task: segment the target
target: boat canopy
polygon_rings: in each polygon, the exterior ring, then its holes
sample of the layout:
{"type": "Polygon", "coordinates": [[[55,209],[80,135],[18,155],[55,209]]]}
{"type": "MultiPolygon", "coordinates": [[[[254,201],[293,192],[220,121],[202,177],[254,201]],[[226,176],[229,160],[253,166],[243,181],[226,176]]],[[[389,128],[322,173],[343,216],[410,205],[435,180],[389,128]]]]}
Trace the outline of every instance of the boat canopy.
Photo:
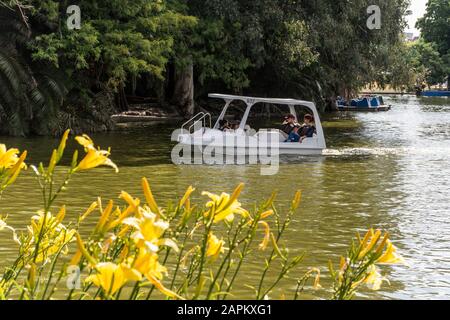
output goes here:
{"type": "Polygon", "coordinates": [[[247,106],[246,110],[243,117],[240,125],[240,129],[244,129],[246,125],[251,109],[255,104],[260,103],[264,103],[280,105],[285,105],[289,107],[289,112],[297,118],[295,106],[302,106],[306,107],[310,109],[320,128],[320,132],[322,129],[320,123],[319,115],[316,107],[314,103],[309,101],[299,100],[293,99],[271,98],[263,98],[243,96],[230,95],[222,94],[209,94],[208,96],[211,98],[221,99],[226,102],[225,106],[214,127],[216,130],[219,126],[219,122],[224,119],[228,108],[232,101],[240,101],[244,102],[247,106]]]}

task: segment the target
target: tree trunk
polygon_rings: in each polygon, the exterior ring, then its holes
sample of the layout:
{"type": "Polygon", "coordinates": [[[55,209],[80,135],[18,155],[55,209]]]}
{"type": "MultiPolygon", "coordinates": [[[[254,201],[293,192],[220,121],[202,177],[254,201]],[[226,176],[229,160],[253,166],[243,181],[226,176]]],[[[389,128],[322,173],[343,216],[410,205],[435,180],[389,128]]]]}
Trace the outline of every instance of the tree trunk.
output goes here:
{"type": "Polygon", "coordinates": [[[182,69],[175,67],[174,87],[174,91],[172,101],[182,112],[186,118],[191,118],[194,114],[194,110],[195,106],[194,101],[194,92],[193,65],[192,61],[189,65],[182,69]]]}
{"type": "Polygon", "coordinates": [[[122,85],[121,84],[116,95],[116,104],[120,112],[121,111],[128,111],[129,107],[125,92],[124,86],[122,85]]]}

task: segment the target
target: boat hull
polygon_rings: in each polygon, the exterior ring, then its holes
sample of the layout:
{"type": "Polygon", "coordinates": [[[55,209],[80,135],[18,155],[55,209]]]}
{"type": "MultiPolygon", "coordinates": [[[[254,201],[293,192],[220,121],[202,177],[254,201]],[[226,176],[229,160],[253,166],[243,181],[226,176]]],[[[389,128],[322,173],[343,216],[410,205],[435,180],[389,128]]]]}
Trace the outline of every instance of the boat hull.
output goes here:
{"type": "Polygon", "coordinates": [[[391,110],[391,106],[370,107],[363,107],[343,106],[338,106],[338,110],[340,111],[357,112],[383,112],[391,110]]]}
{"type": "Polygon", "coordinates": [[[208,145],[185,144],[181,144],[187,148],[190,148],[198,152],[205,153],[211,153],[235,156],[264,156],[287,155],[315,156],[322,155],[324,149],[320,148],[308,147],[309,146],[304,147],[299,144],[295,143],[281,143],[276,147],[264,149],[257,148],[244,146],[245,147],[232,146],[234,147],[226,147],[219,145],[214,146],[208,145]]]}
{"type": "Polygon", "coordinates": [[[420,96],[427,97],[450,97],[450,91],[424,91],[420,93],[420,96]]]}

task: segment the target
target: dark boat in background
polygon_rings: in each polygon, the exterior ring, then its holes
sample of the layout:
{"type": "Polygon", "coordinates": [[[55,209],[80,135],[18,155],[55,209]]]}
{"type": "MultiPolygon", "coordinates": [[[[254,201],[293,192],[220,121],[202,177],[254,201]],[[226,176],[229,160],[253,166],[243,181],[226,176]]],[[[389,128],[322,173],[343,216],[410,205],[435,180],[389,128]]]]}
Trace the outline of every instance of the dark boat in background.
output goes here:
{"type": "Polygon", "coordinates": [[[350,100],[352,101],[347,101],[339,96],[336,102],[338,111],[347,111],[368,112],[374,112],[387,111],[391,109],[391,105],[384,105],[384,101],[382,96],[376,96],[378,97],[372,96],[374,97],[366,97],[355,99],[350,100]]]}
{"type": "Polygon", "coordinates": [[[430,90],[432,91],[422,91],[420,94],[420,96],[425,97],[450,97],[450,91],[430,90]]]}

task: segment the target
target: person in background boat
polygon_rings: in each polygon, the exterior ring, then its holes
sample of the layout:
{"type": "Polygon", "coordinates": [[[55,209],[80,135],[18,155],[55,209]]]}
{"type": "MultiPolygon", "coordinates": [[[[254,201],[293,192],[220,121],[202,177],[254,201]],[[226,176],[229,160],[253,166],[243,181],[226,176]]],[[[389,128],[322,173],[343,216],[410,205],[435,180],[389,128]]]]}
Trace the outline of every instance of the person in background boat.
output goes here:
{"type": "Polygon", "coordinates": [[[300,127],[299,125],[295,125],[290,133],[288,137],[285,141],[286,142],[300,142],[301,137],[299,133],[300,127]]]}
{"type": "Polygon", "coordinates": [[[219,130],[225,132],[229,131],[231,129],[228,121],[226,120],[221,120],[219,123],[219,130]]]}
{"type": "Polygon", "coordinates": [[[281,129],[286,135],[287,138],[296,125],[296,119],[294,115],[290,114],[285,117],[285,118],[281,128],[281,129]]]}
{"type": "Polygon", "coordinates": [[[316,128],[314,124],[314,117],[310,114],[306,114],[304,117],[304,122],[300,129],[300,142],[307,138],[311,138],[316,134],[317,134],[316,128]]]}
{"type": "Polygon", "coordinates": [[[344,97],[338,96],[336,100],[338,105],[341,106],[348,106],[348,102],[343,98],[344,97]]]}

